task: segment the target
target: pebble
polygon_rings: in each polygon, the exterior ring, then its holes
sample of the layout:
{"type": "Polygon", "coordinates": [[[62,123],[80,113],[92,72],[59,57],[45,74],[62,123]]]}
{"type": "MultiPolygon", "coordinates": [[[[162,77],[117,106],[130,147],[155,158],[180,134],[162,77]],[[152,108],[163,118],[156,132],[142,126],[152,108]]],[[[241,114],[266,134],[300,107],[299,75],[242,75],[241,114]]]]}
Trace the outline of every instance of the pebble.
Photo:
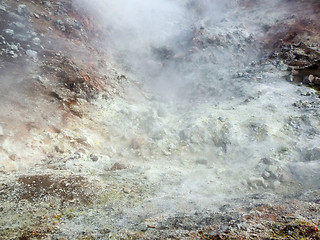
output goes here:
{"type": "Polygon", "coordinates": [[[123,192],[127,194],[131,193],[133,191],[129,188],[123,188],[123,192]]]}
{"type": "Polygon", "coordinates": [[[226,120],[226,118],[225,117],[221,117],[221,116],[217,119],[221,122],[225,122],[226,120]]]}

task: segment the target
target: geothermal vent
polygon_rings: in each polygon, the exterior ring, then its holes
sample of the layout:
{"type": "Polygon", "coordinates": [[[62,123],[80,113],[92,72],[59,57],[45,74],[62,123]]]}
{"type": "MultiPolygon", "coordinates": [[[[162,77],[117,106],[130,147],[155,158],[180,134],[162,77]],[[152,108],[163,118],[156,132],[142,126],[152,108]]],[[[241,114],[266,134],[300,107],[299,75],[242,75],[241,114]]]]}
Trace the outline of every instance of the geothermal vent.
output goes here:
{"type": "Polygon", "coordinates": [[[73,240],[96,239],[214,239],[320,239],[320,5],[318,0],[156,0],[152,1],[132,0],[32,0],[1,0],[0,8],[0,239],[8,240],[47,239],[73,240]]]}

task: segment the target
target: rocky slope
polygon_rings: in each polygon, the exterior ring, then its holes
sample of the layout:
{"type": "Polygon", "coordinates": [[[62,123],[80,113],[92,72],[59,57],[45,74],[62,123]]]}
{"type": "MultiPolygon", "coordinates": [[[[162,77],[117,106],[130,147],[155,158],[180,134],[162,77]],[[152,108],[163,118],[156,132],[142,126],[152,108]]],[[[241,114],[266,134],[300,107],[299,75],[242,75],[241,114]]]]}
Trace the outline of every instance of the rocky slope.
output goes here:
{"type": "Polygon", "coordinates": [[[319,5],[316,1],[286,1],[266,3],[262,1],[216,1],[214,6],[208,1],[162,1],[172,7],[164,23],[159,20],[166,10],[137,2],[160,18],[151,27],[141,20],[141,28],[136,27],[132,6],[98,1],[88,4],[84,1],[21,1],[2,1],[0,5],[0,188],[0,239],[320,239],[319,223],[320,195],[320,140],[320,102],[317,90],[320,75],[318,63],[319,5]],[[167,31],[159,33],[162,25],[167,31]],[[173,19],[176,25],[170,28],[173,19]],[[169,34],[162,40],[163,33],[169,34]],[[175,15],[182,12],[181,18],[175,15]]]}

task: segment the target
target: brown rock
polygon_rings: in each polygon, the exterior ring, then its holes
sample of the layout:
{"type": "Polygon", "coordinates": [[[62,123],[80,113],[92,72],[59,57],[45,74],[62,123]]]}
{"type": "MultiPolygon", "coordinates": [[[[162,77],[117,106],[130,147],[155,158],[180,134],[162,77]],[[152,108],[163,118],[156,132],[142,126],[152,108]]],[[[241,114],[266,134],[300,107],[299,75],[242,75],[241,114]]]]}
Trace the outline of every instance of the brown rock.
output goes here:
{"type": "Polygon", "coordinates": [[[133,138],[131,141],[130,147],[133,149],[137,149],[142,148],[140,147],[144,144],[144,140],[140,138],[133,138]]]}
{"type": "Polygon", "coordinates": [[[62,146],[55,146],[55,151],[59,153],[64,153],[65,152],[65,148],[62,146]]]}
{"type": "Polygon", "coordinates": [[[126,166],[117,162],[110,168],[111,171],[115,171],[119,170],[126,169],[126,166]]]}
{"type": "Polygon", "coordinates": [[[314,77],[313,83],[316,85],[320,85],[320,78],[318,77],[314,77]]]}
{"type": "Polygon", "coordinates": [[[299,74],[299,71],[298,71],[294,69],[291,71],[291,75],[295,76],[299,74]]]}
{"type": "Polygon", "coordinates": [[[310,74],[310,75],[304,77],[303,81],[301,81],[305,84],[313,83],[314,79],[314,76],[310,74]]]}

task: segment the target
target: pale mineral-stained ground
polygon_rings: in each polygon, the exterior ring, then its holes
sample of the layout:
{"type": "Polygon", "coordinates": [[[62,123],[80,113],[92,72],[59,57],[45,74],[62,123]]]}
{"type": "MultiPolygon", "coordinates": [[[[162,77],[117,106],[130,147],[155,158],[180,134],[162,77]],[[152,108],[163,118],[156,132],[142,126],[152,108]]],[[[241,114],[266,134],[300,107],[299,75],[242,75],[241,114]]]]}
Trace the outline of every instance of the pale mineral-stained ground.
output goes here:
{"type": "Polygon", "coordinates": [[[72,0],[51,1],[1,0],[0,6],[0,239],[288,239],[320,239],[320,102],[319,93],[320,83],[319,2],[310,0],[255,1],[251,0],[226,1],[212,0],[156,0],[152,2],[137,0],[103,1],[72,0]]]}

